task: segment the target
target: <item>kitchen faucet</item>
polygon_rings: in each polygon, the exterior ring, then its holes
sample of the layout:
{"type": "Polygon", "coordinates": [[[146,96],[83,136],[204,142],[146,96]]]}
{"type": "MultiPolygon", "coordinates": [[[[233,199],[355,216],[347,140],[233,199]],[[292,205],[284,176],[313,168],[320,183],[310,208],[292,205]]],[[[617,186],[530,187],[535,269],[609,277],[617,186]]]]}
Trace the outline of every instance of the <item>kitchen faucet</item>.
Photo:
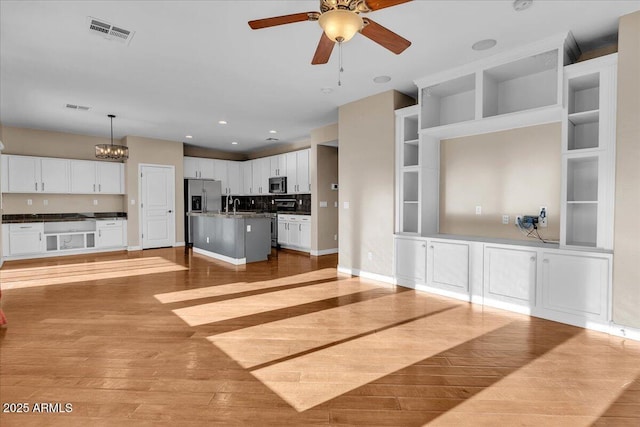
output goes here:
{"type": "MultiPolygon", "coordinates": [[[[233,199],[230,194],[227,194],[225,206],[225,213],[228,214],[228,207],[230,203],[233,203],[233,199]]],[[[234,211],[235,209],[235,204],[234,206],[234,211]]]]}
{"type": "Polygon", "coordinates": [[[232,204],[233,202],[233,210],[235,216],[236,213],[236,203],[237,201],[239,205],[240,200],[237,198],[235,199],[231,199],[233,200],[232,204]]]}

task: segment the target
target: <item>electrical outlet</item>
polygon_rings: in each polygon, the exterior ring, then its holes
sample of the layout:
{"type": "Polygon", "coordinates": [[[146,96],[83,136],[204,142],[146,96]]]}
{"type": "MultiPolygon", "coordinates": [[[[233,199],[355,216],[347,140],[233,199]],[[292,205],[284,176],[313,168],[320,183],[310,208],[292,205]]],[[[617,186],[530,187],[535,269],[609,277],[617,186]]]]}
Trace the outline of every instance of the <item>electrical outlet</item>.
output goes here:
{"type": "Polygon", "coordinates": [[[546,206],[540,206],[538,226],[542,228],[546,228],[547,226],[548,211],[546,206]]]}
{"type": "Polygon", "coordinates": [[[367,255],[369,261],[372,261],[373,260],[373,256],[372,252],[369,251],[367,255]]]}
{"type": "Polygon", "coordinates": [[[30,206],[34,203],[33,202],[32,199],[27,199],[27,205],[30,206]]]}
{"type": "Polygon", "coordinates": [[[43,205],[46,206],[48,206],[49,202],[48,203],[48,199],[44,199],[43,201],[43,205]]]}
{"type": "Polygon", "coordinates": [[[98,205],[98,200],[96,199],[93,200],[93,204],[94,206],[98,205]]]}
{"type": "Polygon", "coordinates": [[[130,203],[131,205],[135,205],[135,199],[131,199],[130,203]]]}
{"type": "Polygon", "coordinates": [[[346,202],[343,202],[343,208],[345,209],[349,209],[350,205],[348,201],[344,201],[346,202]]]}
{"type": "Polygon", "coordinates": [[[338,206],[338,202],[336,202],[338,201],[334,202],[334,207],[337,208],[338,206]]]}
{"type": "Polygon", "coordinates": [[[209,243],[209,237],[206,237],[206,243],[209,243]]]}
{"type": "Polygon", "coordinates": [[[334,234],[334,241],[337,241],[338,236],[336,235],[338,234],[334,234]]]}
{"type": "Polygon", "coordinates": [[[476,206],[475,209],[475,214],[477,215],[481,215],[482,213],[482,207],[480,206],[476,206]]]}
{"type": "Polygon", "coordinates": [[[508,217],[510,216],[505,214],[503,215],[502,216],[502,224],[509,224],[510,217],[508,217]]]}
{"type": "Polygon", "coordinates": [[[252,227],[250,226],[252,225],[248,225],[246,226],[247,232],[251,232],[252,227]]]}
{"type": "Polygon", "coordinates": [[[252,206],[253,205],[255,204],[255,200],[253,198],[251,201],[252,206]]]}
{"type": "Polygon", "coordinates": [[[319,207],[324,208],[326,208],[328,206],[327,201],[320,201],[319,203],[319,207]]]}
{"type": "Polygon", "coordinates": [[[515,218],[515,220],[514,225],[519,226],[517,225],[521,224],[522,220],[522,216],[521,215],[517,215],[515,218]]]}

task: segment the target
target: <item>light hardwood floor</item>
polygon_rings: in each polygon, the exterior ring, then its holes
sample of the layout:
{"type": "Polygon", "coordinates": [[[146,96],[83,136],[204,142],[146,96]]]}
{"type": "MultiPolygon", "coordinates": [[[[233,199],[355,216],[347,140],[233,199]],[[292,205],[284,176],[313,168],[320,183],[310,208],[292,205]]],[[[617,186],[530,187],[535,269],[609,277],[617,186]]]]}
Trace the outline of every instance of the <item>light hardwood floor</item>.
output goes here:
{"type": "Polygon", "coordinates": [[[236,268],[177,248],[40,260],[9,262],[1,269],[2,303],[10,324],[0,331],[0,401],[4,403],[52,403],[73,404],[70,413],[0,413],[0,426],[56,425],[65,426],[297,425],[472,426],[640,426],[640,343],[582,329],[338,274],[336,256],[314,258],[284,251],[269,261],[236,268]]]}

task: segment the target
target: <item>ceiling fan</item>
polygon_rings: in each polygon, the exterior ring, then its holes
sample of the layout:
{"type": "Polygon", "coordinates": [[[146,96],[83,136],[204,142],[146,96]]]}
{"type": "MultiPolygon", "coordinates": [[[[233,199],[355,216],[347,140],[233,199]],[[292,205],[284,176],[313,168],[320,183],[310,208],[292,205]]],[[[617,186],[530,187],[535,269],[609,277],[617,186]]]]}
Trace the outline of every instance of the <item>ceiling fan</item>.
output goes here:
{"type": "Polygon", "coordinates": [[[383,26],[368,18],[364,18],[359,15],[408,2],[412,0],[320,0],[320,12],[306,12],[249,21],[249,25],[253,30],[304,21],[317,21],[324,31],[312,60],[312,65],[327,64],[335,44],[340,44],[349,40],[358,32],[396,54],[400,54],[411,45],[409,41],[383,26]]]}

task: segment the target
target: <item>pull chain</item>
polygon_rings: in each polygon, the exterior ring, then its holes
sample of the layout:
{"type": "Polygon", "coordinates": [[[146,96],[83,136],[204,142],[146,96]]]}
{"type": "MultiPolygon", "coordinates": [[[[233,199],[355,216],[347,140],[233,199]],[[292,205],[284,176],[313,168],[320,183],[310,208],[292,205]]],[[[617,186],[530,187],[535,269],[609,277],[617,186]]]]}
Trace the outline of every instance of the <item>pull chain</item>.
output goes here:
{"type": "Polygon", "coordinates": [[[338,41],[339,49],[339,69],[338,82],[338,86],[341,86],[341,75],[344,71],[343,66],[342,47],[342,41],[340,40],[338,41]]]}

